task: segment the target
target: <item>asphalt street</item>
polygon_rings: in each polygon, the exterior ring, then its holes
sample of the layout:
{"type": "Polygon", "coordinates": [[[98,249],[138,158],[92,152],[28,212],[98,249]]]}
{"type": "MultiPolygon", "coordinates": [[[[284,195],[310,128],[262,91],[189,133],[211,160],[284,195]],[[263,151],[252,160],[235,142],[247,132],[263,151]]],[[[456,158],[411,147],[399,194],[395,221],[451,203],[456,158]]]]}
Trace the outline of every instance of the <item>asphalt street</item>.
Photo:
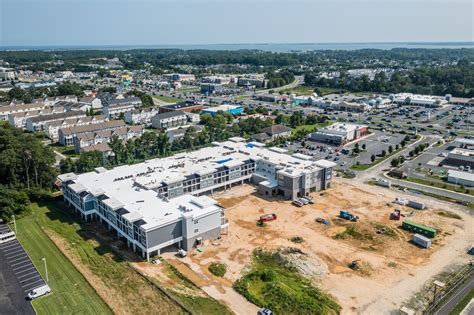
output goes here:
{"type": "MultiPolygon", "coordinates": [[[[450,313],[456,306],[470,291],[474,289],[474,275],[472,276],[471,276],[470,280],[460,287],[454,295],[450,297],[448,301],[437,311],[436,310],[435,315],[441,315],[450,314],[450,313]]],[[[468,313],[471,314],[473,313],[468,313]]]]}

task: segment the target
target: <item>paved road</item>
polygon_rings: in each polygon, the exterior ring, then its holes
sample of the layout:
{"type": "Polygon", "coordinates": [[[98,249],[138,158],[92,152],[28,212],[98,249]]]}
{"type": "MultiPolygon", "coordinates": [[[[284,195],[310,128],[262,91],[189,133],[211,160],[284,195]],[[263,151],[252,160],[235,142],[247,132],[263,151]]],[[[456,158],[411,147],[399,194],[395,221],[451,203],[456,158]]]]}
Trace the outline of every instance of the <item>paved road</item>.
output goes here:
{"type": "Polygon", "coordinates": [[[460,287],[454,295],[450,297],[448,301],[437,311],[436,310],[435,315],[442,315],[449,314],[464,297],[473,289],[474,289],[474,275],[472,276],[471,276],[470,280],[460,287]]]}
{"type": "Polygon", "coordinates": [[[437,137],[431,136],[422,136],[419,140],[405,147],[405,149],[399,152],[392,157],[365,171],[358,172],[355,180],[363,183],[364,182],[373,178],[382,177],[388,178],[392,183],[409,189],[413,189],[425,192],[459,200],[470,202],[474,202],[474,197],[466,194],[458,193],[434,187],[419,184],[401,180],[389,178],[384,174],[384,170],[390,168],[390,162],[393,158],[398,156],[409,151],[415,146],[421,143],[429,141],[432,144],[437,141],[437,137]]]}
{"type": "Polygon", "coordinates": [[[466,194],[458,193],[438,188],[419,184],[406,181],[402,180],[395,179],[387,176],[384,173],[382,176],[390,180],[393,184],[408,188],[409,189],[413,189],[418,190],[437,195],[458,200],[469,202],[474,202],[474,197],[466,194]]]}

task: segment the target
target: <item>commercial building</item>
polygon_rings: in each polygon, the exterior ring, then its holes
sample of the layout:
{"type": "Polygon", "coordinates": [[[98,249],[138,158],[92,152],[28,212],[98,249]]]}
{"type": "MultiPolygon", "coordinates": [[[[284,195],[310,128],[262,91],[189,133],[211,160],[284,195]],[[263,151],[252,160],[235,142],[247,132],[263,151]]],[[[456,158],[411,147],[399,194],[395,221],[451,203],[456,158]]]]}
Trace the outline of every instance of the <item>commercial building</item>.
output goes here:
{"type": "Polygon", "coordinates": [[[113,121],[107,121],[102,123],[71,127],[59,129],[58,133],[59,143],[66,146],[73,145],[74,143],[74,139],[79,134],[95,132],[113,130],[120,128],[127,127],[124,121],[115,120],[113,121]]]}
{"type": "Polygon", "coordinates": [[[264,76],[262,75],[253,75],[255,76],[239,77],[238,80],[237,85],[239,86],[252,87],[259,88],[263,88],[266,86],[266,82],[264,76]]]}
{"type": "Polygon", "coordinates": [[[214,83],[201,83],[200,88],[200,90],[201,94],[205,94],[207,95],[214,94],[214,93],[222,91],[223,87],[222,84],[214,83]]]}
{"type": "Polygon", "coordinates": [[[176,128],[188,124],[188,117],[185,112],[179,111],[169,111],[171,112],[167,112],[156,115],[152,118],[152,124],[153,128],[161,129],[176,128]]]}
{"type": "Polygon", "coordinates": [[[461,185],[469,187],[474,187],[474,174],[470,172],[455,170],[448,170],[447,179],[448,182],[453,183],[457,185],[461,185]]]}
{"type": "Polygon", "coordinates": [[[336,123],[332,125],[321,129],[316,132],[311,134],[309,138],[313,141],[322,142],[337,145],[343,145],[349,142],[368,134],[368,126],[364,125],[351,124],[345,123],[336,123]]]}
{"type": "Polygon", "coordinates": [[[175,104],[165,105],[159,107],[159,112],[162,113],[170,111],[175,111],[177,110],[185,112],[197,112],[201,111],[204,107],[202,102],[190,101],[186,101],[184,102],[180,102],[175,104]]]}
{"type": "Polygon", "coordinates": [[[15,78],[15,73],[13,69],[6,68],[4,67],[0,67],[0,81],[5,81],[14,80],[15,78]]]}
{"type": "Polygon", "coordinates": [[[218,106],[212,107],[207,107],[202,110],[202,113],[206,113],[212,115],[217,115],[217,113],[221,111],[221,112],[228,113],[234,115],[238,115],[242,114],[244,109],[242,106],[234,105],[222,105],[218,106]]]}
{"type": "Polygon", "coordinates": [[[228,228],[228,223],[224,216],[224,209],[214,200],[204,194],[247,182],[256,184],[258,192],[264,195],[282,195],[290,199],[329,187],[335,163],[323,160],[313,161],[302,155],[288,155],[277,148],[267,149],[258,143],[243,143],[239,137],[222,143],[213,143],[214,146],[165,158],[150,160],[139,164],[117,167],[110,170],[99,168],[92,172],[79,175],[71,173],[58,176],[65,201],[86,220],[97,219],[114,231],[135,250],[139,250],[146,258],[159,253],[164,248],[174,245],[188,250],[205,240],[219,238],[222,228],[228,228]]]}
{"type": "Polygon", "coordinates": [[[167,80],[171,81],[186,82],[192,82],[196,81],[196,79],[195,75],[191,74],[182,74],[175,73],[171,74],[165,74],[163,77],[167,80]]]}
{"type": "Polygon", "coordinates": [[[461,167],[461,166],[465,168],[470,167],[468,168],[474,169],[474,150],[465,148],[455,148],[449,152],[447,157],[440,164],[445,165],[457,167],[461,167]]]}
{"type": "Polygon", "coordinates": [[[124,114],[124,119],[126,123],[131,124],[142,124],[147,126],[151,125],[152,118],[158,114],[158,109],[154,108],[146,108],[142,109],[135,109],[128,111],[124,114]]]}
{"type": "Polygon", "coordinates": [[[396,104],[401,105],[405,105],[420,106],[434,108],[442,107],[444,105],[448,103],[445,97],[433,96],[427,95],[423,95],[408,93],[399,93],[390,95],[390,99],[396,104]]]}

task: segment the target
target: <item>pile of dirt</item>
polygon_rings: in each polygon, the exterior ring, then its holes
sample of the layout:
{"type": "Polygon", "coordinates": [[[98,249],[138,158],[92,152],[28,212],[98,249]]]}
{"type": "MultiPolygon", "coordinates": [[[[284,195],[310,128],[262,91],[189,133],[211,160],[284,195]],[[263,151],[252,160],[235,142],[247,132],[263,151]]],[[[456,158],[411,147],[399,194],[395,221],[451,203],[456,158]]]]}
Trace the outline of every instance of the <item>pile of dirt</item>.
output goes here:
{"type": "Polygon", "coordinates": [[[328,271],[326,267],[320,259],[316,257],[311,257],[298,248],[290,247],[286,247],[279,250],[275,255],[275,259],[280,263],[286,266],[294,268],[300,273],[306,276],[312,277],[315,276],[321,276],[327,273],[328,271]]]}

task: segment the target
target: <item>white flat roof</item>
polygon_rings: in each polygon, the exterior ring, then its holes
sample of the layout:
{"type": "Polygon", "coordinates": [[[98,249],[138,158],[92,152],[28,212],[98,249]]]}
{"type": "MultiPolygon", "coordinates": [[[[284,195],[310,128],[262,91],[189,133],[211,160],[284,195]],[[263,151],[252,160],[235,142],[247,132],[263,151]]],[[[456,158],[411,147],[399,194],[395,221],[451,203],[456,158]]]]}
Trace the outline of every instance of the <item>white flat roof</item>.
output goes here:
{"type": "Polygon", "coordinates": [[[337,164],[331,161],[322,159],[317,161],[316,160],[315,164],[323,168],[328,168],[337,166],[337,164]]]}
{"type": "Polygon", "coordinates": [[[461,144],[465,144],[469,145],[474,146],[474,139],[460,138],[456,138],[454,141],[461,144]]]}
{"type": "MultiPolygon", "coordinates": [[[[122,166],[99,172],[94,171],[76,176],[75,183],[70,185],[79,189],[85,189],[96,197],[104,193],[108,198],[103,202],[115,210],[124,207],[129,213],[124,216],[132,220],[140,218],[148,222],[141,227],[148,229],[153,229],[181,219],[183,215],[201,216],[217,211],[221,211],[216,201],[206,196],[195,197],[189,194],[173,198],[168,200],[161,198],[156,190],[165,183],[171,183],[177,180],[192,179],[194,174],[210,174],[222,167],[231,168],[242,164],[249,159],[255,161],[264,160],[274,165],[282,167],[281,172],[293,177],[309,171],[335,166],[332,162],[313,161],[299,158],[262,147],[256,142],[251,143],[227,141],[221,143],[215,142],[213,146],[190,152],[182,153],[159,159],[152,159],[138,164],[122,166]]],[[[67,179],[75,177],[63,173],[60,177],[67,179]]]]}
{"type": "Polygon", "coordinates": [[[448,170],[448,177],[452,177],[460,179],[469,181],[474,182],[474,173],[467,172],[455,170],[448,170]]]}

